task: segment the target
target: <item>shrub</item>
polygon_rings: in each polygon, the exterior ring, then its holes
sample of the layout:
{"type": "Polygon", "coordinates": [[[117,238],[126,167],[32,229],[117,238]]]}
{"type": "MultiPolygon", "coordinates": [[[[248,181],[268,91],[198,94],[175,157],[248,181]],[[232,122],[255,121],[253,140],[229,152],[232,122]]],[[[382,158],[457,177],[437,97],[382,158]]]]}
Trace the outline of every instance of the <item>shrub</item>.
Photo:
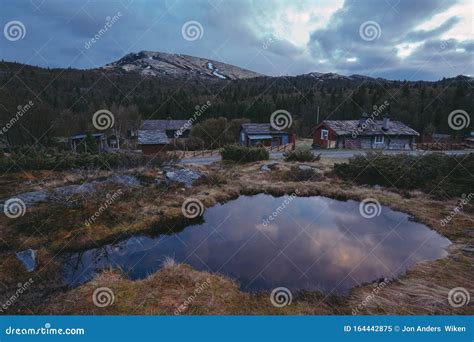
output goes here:
{"type": "Polygon", "coordinates": [[[190,151],[195,151],[204,149],[205,145],[204,141],[200,138],[196,137],[190,137],[186,138],[174,139],[172,144],[171,144],[169,148],[171,149],[183,151],[187,150],[190,151]]]}
{"type": "Polygon", "coordinates": [[[312,167],[305,165],[294,165],[286,172],[285,179],[291,181],[310,181],[308,180],[314,181],[319,179],[322,173],[321,171],[312,167]]]}
{"type": "Polygon", "coordinates": [[[335,173],[343,179],[356,182],[360,184],[379,185],[404,189],[419,189],[428,193],[453,196],[458,196],[469,193],[474,187],[474,179],[469,172],[474,169],[474,154],[458,156],[450,156],[438,153],[432,153],[421,156],[415,156],[402,154],[394,155],[388,155],[372,153],[365,156],[352,157],[348,163],[335,164],[335,173]]]}
{"type": "Polygon", "coordinates": [[[98,168],[102,169],[117,168],[125,168],[141,166],[159,167],[166,162],[173,163],[177,161],[177,157],[163,153],[151,156],[139,154],[113,153],[101,153],[97,154],[83,153],[75,153],[68,151],[58,151],[54,149],[48,149],[32,150],[18,150],[14,152],[8,157],[0,158],[0,172],[13,172],[25,170],[62,170],[88,168],[98,168]]]}
{"type": "Polygon", "coordinates": [[[211,186],[217,185],[221,185],[226,184],[228,179],[226,175],[221,172],[211,171],[209,172],[204,176],[206,177],[201,177],[194,182],[194,185],[213,185],[211,186]]]}
{"type": "Polygon", "coordinates": [[[310,162],[316,161],[320,159],[320,154],[317,156],[314,155],[310,146],[308,145],[299,145],[292,151],[290,151],[284,154],[285,160],[288,161],[310,162]]]}
{"type": "Polygon", "coordinates": [[[229,160],[241,163],[252,162],[262,160],[269,160],[269,155],[268,151],[264,148],[260,147],[249,147],[237,145],[228,145],[221,149],[220,152],[223,160],[229,160]]]}

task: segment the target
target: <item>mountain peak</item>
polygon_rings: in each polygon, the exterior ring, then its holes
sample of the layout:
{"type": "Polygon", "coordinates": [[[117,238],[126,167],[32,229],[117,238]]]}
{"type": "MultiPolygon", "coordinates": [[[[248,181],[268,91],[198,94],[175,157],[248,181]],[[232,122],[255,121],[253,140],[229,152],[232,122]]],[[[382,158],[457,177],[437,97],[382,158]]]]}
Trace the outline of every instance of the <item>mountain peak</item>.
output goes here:
{"type": "Polygon", "coordinates": [[[180,54],[167,53],[150,51],[139,51],[141,52],[128,54],[117,61],[106,65],[102,68],[107,70],[138,73],[142,75],[167,77],[176,78],[186,78],[190,76],[196,76],[206,78],[234,80],[237,79],[243,79],[263,76],[263,75],[252,71],[224,63],[209,59],[180,54]]]}

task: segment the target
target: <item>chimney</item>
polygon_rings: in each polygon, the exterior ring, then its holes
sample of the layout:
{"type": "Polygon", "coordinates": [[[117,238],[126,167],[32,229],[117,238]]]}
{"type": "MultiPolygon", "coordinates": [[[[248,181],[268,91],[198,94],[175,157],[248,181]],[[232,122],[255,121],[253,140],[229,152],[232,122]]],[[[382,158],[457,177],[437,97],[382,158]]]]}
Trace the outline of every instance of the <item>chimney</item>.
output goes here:
{"type": "Polygon", "coordinates": [[[359,120],[359,127],[362,127],[365,123],[366,125],[366,122],[368,118],[368,114],[364,112],[361,116],[361,118],[359,120]]]}
{"type": "Polygon", "coordinates": [[[389,130],[390,126],[390,119],[389,115],[385,115],[383,118],[382,130],[383,129],[385,131],[389,130]]]}

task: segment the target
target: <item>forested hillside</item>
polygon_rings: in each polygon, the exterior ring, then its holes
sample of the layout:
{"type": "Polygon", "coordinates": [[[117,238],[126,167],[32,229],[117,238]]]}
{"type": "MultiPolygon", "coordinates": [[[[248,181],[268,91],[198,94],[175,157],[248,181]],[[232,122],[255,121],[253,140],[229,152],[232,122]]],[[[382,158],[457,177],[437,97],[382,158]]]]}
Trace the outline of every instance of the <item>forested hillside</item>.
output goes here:
{"type": "Polygon", "coordinates": [[[45,69],[16,63],[0,62],[0,117],[2,126],[8,125],[9,129],[3,131],[0,137],[14,145],[39,142],[44,145],[50,144],[52,137],[93,130],[91,119],[94,112],[100,109],[107,109],[113,112],[119,129],[124,130],[138,123],[141,118],[158,118],[189,119],[195,114],[196,108],[210,101],[211,105],[196,117],[197,122],[216,117],[224,117],[229,119],[246,118],[256,122],[268,122],[272,112],[283,108],[292,114],[293,122],[291,129],[301,137],[309,136],[317,120],[317,109],[319,105],[319,121],[326,119],[357,119],[363,111],[371,113],[374,107],[382,105],[386,100],[389,104],[387,112],[394,119],[403,121],[421,133],[426,130],[462,134],[466,132],[450,130],[447,118],[450,112],[456,109],[462,109],[471,114],[474,112],[474,95],[472,78],[461,76],[436,82],[410,82],[365,78],[318,78],[311,74],[294,77],[264,77],[242,80],[214,80],[191,77],[182,80],[159,77],[145,77],[134,74],[103,70],[45,69]],[[34,104],[18,116],[19,106],[23,106],[30,101],[34,104]]]}

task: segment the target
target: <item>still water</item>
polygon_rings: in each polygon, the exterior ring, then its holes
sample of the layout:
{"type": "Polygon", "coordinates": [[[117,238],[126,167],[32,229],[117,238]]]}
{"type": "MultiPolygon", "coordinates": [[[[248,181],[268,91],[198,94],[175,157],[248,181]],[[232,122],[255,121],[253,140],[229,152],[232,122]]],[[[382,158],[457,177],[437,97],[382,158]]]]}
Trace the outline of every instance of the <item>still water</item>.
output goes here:
{"type": "Polygon", "coordinates": [[[412,221],[409,215],[382,206],[377,217],[365,218],[360,214],[358,201],[341,201],[319,196],[309,197],[275,197],[263,194],[252,196],[243,196],[223,204],[219,204],[206,210],[203,217],[205,223],[188,226],[178,233],[156,237],[138,236],[110,245],[64,256],[64,277],[67,284],[75,286],[89,280],[102,268],[119,267],[132,279],[143,278],[159,269],[166,256],[173,257],[176,261],[186,263],[199,270],[218,272],[236,279],[244,291],[267,290],[282,286],[295,290],[317,290],[341,294],[356,286],[383,278],[393,279],[401,275],[416,262],[444,257],[450,241],[422,224],[412,221]],[[270,215],[274,220],[267,220],[270,215]]]}

